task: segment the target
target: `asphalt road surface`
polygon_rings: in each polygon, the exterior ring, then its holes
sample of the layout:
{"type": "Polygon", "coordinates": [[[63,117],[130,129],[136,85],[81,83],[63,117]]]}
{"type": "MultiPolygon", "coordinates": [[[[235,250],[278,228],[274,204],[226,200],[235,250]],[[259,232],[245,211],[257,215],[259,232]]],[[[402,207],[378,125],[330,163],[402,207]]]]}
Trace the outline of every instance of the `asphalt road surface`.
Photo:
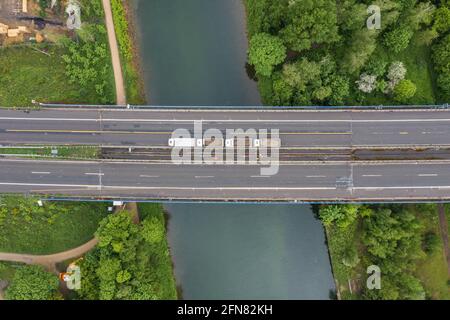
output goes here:
{"type": "Polygon", "coordinates": [[[433,148],[437,150],[450,146],[450,111],[439,110],[391,111],[300,111],[196,110],[150,110],[140,111],[118,110],[49,110],[27,112],[0,109],[0,145],[37,144],[70,144],[131,147],[166,148],[173,131],[182,127],[193,133],[194,121],[201,121],[203,131],[215,128],[224,132],[228,129],[279,129],[284,158],[294,152],[312,152],[317,149],[322,153],[329,151],[330,157],[323,157],[322,161],[283,161],[278,173],[272,176],[261,176],[261,166],[241,165],[175,165],[166,158],[159,162],[128,162],[124,161],[70,162],[0,159],[0,193],[28,193],[82,197],[135,199],[259,201],[263,200],[286,201],[355,201],[446,200],[450,198],[450,162],[441,160],[406,161],[394,156],[396,161],[353,161],[343,150],[365,149],[368,160],[378,160],[375,155],[383,148],[433,148]],[[372,149],[378,149],[372,157],[372,149]]]}
{"type": "Polygon", "coordinates": [[[56,110],[52,109],[26,113],[22,111],[0,110],[0,144],[70,144],[116,146],[124,146],[167,147],[169,138],[174,130],[183,128],[189,130],[193,135],[194,121],[201,121],[203,131],[214,128],[226,133],[226,129],[279,129],[283,148],[296,148],[305,149],[326,148],[335,149],[375,147],[400,147],[450,146],[450,111],[438,110],[414,111],[277,111],[270,110],[252,111],[174,111],[138,111],[116,110],[112,111],[88,110],[56,110]]]}
{"type": "Polygon", "coordinates": [[[271,200],[278,201],[341,201],[424,200],[442,200],[450,198],[450,163],[443,162],[406,163],[402,162],[358,163],[339,162],[284,165],[280,167],[279,173],[273,176],[260,176],[260,166],[237,165],[229,166],[180,165],[118,162],[68,162],[2,159],[0,163],[0,193],[14,193],[58,195],[102,198],[186,200],[216,200],[249,201],[271,200]]]}

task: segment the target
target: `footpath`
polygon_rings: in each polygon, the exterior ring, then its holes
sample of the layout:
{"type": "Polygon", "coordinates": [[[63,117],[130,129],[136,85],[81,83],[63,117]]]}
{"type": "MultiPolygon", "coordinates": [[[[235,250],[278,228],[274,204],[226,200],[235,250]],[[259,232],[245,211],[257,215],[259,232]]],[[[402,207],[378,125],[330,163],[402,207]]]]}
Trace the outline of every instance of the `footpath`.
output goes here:
{"type": "Polygon", "coordinates": [[[105,19],[108,37],[111,55],[115,81],[116,95],[116,105],[126,105],[126,95],[120,57],[117,39],[115,31],[114,23],[111,5],[110,0],[102,0],[104,10],[105,14],[105,19]]]}

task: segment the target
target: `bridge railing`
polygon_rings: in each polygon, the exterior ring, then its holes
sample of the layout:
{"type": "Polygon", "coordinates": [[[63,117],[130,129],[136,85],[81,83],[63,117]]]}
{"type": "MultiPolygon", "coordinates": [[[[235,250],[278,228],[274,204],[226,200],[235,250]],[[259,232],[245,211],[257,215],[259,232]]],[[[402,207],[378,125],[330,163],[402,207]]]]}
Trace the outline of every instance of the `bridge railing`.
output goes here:
{"type": "Polygon", "coordinates": [[[398,110],[405,109],[403,110],[426,109],[436,110],[443,109],[450,109],[449,103],[434,105],[398,105],[386,106],[382,105],[360,106],[170,106],[148,105],[102,105],[88,104],[84,105],[78,104],[64,104],[42,103],[35,103],[35,105],[44,108],[69,108],[74,109],[78,108],[83,109],[124,109],[135,110],[154,109],[181,110],[185,109],[206,110],[247,110],[251,111],[253,110],[257,111],[266,110],[312,110],[316,111],[325,110],[398,110]]]}

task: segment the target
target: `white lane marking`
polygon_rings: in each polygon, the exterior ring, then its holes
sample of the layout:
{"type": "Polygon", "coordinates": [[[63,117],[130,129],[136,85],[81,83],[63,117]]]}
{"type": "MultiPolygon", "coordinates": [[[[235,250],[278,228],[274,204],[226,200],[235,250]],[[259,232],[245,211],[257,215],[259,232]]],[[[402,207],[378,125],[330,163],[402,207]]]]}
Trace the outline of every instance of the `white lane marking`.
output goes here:
{"type": "Polygon", "coordinates": [[[305,176],[308,178],[326,178],[326,176],[322,175],[313,175],[309,176],[305,176]]]}
{"type": "MultiPolygon", "coordinates": [[[[444,119],[439,119],[359,119],[310,119],[309,120],[303,119],[250,119],[246,120],[242,119],[203,119],[202,122],[209,123],[207,122],[222,123],[232,123],[236,122],[245,123],[309,123],[313,122],[318,123],[382,123],[392,122],[390,123],[413,122],[450,122],[450,118],[444,119]]],[[[199,121],[196,119],[96,119],[56,118],[31,118],[9,117],[0,117],[0,120],[37,121],[50,121],[89,122],[134,122],[132,123],[141,122],[164,123],[168,122],[189,123],[199,121]]]]}
{"type": "Polygon", "coordinates": [[[39,175],[48,175],[52,173],[50,172],[32,172],[32,174],[39,175]]]}
{"type": "Polygon", "coordinates": [[[252,176],[250,177],[252,178],[270,178],[271,176],[256,175],[252,176]]]}
{"type": "Polygon", "coordinates": [[[382,175],[362,175],[362,177],[382,177],[382,175]]]}
{"type": "Polygon", "coordinates": [[[145,175],[140,175],[141,178],[159,178],[160,176],[145,175]]]}
{"type": "Polygon", "coordinates": [[[357,190],[377,191],[388,190],[399,190],[416,189],[420,190],[425,189],[436,189],[445,190],[450,189],[450,186],[401,186],[403,187],[397,186],[393,186],[391,187],[355,187],[352,189],[357,190]]]}
{"type": "MultiPolygon", "coordinates": [[[[143,187],[129,186],[111,186],[89,185],[52,184],[41,184],[19,183],[0,182],[0,185],[7,186],[22,186],[45,187],[62,187],[85,188],[98,188],[103,187],[104,189],[117,190],[127,189],[138,190],[188,190],[192,191],[201,190],[216,190],[220,191],[225,190],[237,190],[235,191],[244,190],[267,191],[321,191],[329,190],[336,191],[337,187],[149,187],[141,186],[143,187]]],[[[450,186],[394,186],[392,187],[354,187],[353,190],[364,190],[368,191],[375,190],[389,190],[422,189],[428,189],[449,190],[450,186]]]]}
{"type": "Polygon", "coordinates": [[[104,176],[104,173],[85,173],[85,175],[92,176],[101,176],[99,177],[104,176]]]}
{"type": "Polygon", "coordinates": [[[131,186],[111,186],[89,185],[81,185],[59,184],[42,184],[20,183],[16,183],[0,182],[0,185],[7,186],[20,186],[43,187],[53,187],[86,188],[98,188],[102,187],[104,189],[119,190],[123,189],[140,190],[188,190],[192,191],[199,190],[219,190],[217,191],[226,190],[249,190],[272,191],[306,190],[305,191],[312,190],[310,191],[319,190],[337,190],[336,187],[273,187],[149,187],[141,186],[143,187],[131,186]]]}
{"type": "Polygon", "coordinates": [[[436,177],[439,175],[437,174],[418,174],[419,177],[436,177]]]}
{"type": "Polygon", "coordinates": [[[216,176],[195,176],[195,179],[208,179],[213,178],[216,176]]]}

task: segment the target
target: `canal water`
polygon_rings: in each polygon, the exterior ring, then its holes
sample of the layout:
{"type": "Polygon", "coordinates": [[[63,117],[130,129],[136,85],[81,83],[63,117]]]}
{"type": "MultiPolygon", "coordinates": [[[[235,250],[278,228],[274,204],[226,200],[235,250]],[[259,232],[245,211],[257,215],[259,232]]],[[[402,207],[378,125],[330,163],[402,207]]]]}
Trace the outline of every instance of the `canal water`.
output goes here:
{"type": "MultiPolygon", "coordinates": [[[[172,204],[164,206],[170,215],[168,236],[175,268],[175,277],[185,299],[328,299],[334,284],[322,225],[314,216],[309,205],[247,205],[225,204],[172,204]]],[[[261,104],[255,82],[248,78],[245,67],[247,47],[244,7],[241,0],[133,0],[148,103],[152,105],[191,106],[255,106],[261,104]]]]}

